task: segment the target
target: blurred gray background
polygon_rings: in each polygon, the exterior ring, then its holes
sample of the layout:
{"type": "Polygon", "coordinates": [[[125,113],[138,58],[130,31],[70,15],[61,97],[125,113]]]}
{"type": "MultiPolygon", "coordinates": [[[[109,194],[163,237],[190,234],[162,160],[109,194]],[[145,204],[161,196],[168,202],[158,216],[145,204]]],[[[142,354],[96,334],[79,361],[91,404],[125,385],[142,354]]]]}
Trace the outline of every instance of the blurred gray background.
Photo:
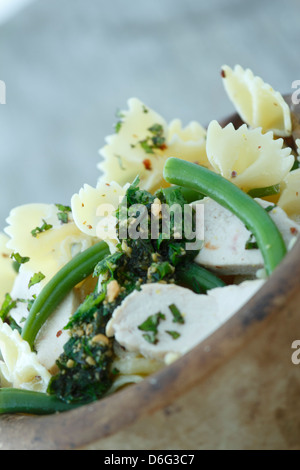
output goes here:
{"type": "Polygon", "coordinates": [[[208,1],[192,0],[33,0],[0,23],[0,79],[6,82],[6,105],[0,105],[0,231],[5,225],[5,220],[12,207],[29,202],[49,202],[69,204],[70,198],[85,183],[95,185],[99,174],[96,165],[99,160],[98,149],[103,146],[105,136],[112,133],[116,109],[126,108],[128,98],[136,96],[169,120],[180,117],[185,125],[191,120],[196,120],[205,125],[212,119],[219,119],[234,111],[224,92],[220,77],[220,68],[224,63],[233,66],[237,63],[252,70],[275,88],[284,93],[291,91],[291,82],[300,78],[299,57],[300,31],[300,0],[212,0],[208,1]]]}

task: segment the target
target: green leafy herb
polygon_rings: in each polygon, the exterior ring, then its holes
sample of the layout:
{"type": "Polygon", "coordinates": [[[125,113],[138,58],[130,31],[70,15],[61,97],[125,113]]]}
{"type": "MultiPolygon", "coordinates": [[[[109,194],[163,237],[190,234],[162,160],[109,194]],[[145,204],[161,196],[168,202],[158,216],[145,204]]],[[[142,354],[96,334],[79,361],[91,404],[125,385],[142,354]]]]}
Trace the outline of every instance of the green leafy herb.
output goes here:
{"type": "Polygon", "coordinates": [[[118,119],[118,120],[115,125],[115,132],[118,133],[119,133],[120,130],[122,126],[123,122],[124,114],[119,110],[116,111],[116,116],[118,119]]]}
{"type": "Polygon", "coordinates": [[[179,338],[181,336],[179,332],[172,330],[166,330],[166,334],[167,332],[174,340],[179,338]]]}
{"type": "Polygon", "coordinates": [[[160,312],[157,312],[159,313],[149,316],[140,326],[139,324],[138,328],[143,331],[147,331],[148,333],[143,335],[144,339],[147,341],[152,344],[156,344],[157,342],[158,326],[160,322],[160,320],[165,320],[165,315],[160,312]]]}
{"type": "Polygon", "coordinates": [[[59,211],[57,214],[58,220],[59,220],[63,223],[68,223],[69,219],[69,215],[68,215],[71,211],[71,207],[60,204],[55,204],[59,211]]]}
{"type": "Polygon", "coordinates": [[[29,288],[36,284],[37,284],[42,281],[45,277],[45,275],[43,273],[39,272],[37,273],[35,273],[31,278],[29,282],[28,287],[29,288]]]}
{"type": "Polygon", "coordinates": [[[33,237],[37,237],[38,234],[49,230],[52,228],[53,228],[53,226],[49,224],[43,219],[42,221],[43,223],[41,227],[37,227],[31,231],[31,233],[33,237]]]}
{"type": "Polygon", "coordinates": [[[5,296],[5,298],[0,310],[0,319],[3,321],[5,321],[11,310],[16,307],[17,303],[17,301],[12,299],[11,295],[8,292],[5,296]]]}
{"type": "Polygon", "coordinates": [[[255,238],[253,234],[251,234],[245,245],[245,249],[247,250],[254,249],[258,249],[258,246],[255,238]]]}
{"type": "Polygon", "coordinates": [[[265,207],[265,211],[267,212],[271,212],[276,206],[277,205],[268,205],[270,206],[265,207]]]}
{"type": "Polygon", "coordinates": [[[154,153],[154,149],[164,149],[166,145],[166,140],[164,136],[164,130],[162,125],[155,123],[147,130],[152,134],[148,136],[145,139],[140,141],[140,144],[144,151],[149,154],[153,154],[154,153]]]}
{"type": "Polygon", "coordinates": [[[261,198],[277,194],[280,192],[280,184],[276,184],[267,187],[259,188],[254,188],[248,191],[248,195],[252,197],[253,198],[261,198]]]}
{"type": "Polygon", "coordinates": [[[173,304],[169,306],[169,308],[173,316],[173,321],[174,323],[178,323],[183,324],[184,322],[184,318],[179,310],[175,304],[173,304]]]}
{"type": "Polygon", "coordinates": [[[18,253],[13,253],[11,256],[12,259],[16,259],[14,260],[19,264],[24,264],[30,261],[30,258],[28,257],[23,257],[18,253]]]}

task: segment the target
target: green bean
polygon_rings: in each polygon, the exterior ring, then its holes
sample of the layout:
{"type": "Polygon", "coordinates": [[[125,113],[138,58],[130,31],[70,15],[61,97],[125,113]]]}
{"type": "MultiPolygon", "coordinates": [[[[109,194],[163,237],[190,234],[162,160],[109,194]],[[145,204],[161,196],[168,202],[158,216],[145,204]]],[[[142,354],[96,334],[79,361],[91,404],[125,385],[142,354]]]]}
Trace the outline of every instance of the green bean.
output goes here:
{"type": "Polygon", "coordinates": [[[32,349],[37,334],[42,326],[72,288],[92,274],[95,266],[101,260],[110,253],[108,246],[103,240],[83,252],[77,255],[60,270],[45,286],[37,297],[32,306],[22,331],[22,338],[27,341],[32,349]]]}
{"type": "Polygon", "coordinates": [[[267,275],[270,275],[286,254],[287,249],[281,234],[273,221],[267,212],[254,200],[247,194],[231,182],[220,175],[206,168],[177,158],[171,157],[166,162],[164,168],[164,177],[167,182],[192,189],[198,191],[214,200],[237,216],[254,236],[264,259],[265,268],[267,275]]]}
{"type": "Polygon", "coordinates": [[[53,414],[57,412],[62,412],[70,410],[82,405],[82,403],[78,404],[69,404],[60,400],[54,396],[39,392],[24,390],[13,388],[2,388],[0,391],[0,414],[7,414],[22,413],[40,415],[53,414]]]}
{"type": "Polygon", "coordinates": [[[194,262],[187,265],[179,266],[176,271],[176,282],[181,284],[192,289],[195,293],[206,293],[208,290],[219,287],[222,287],[226,285],[226,283],[210,271],[206,269],[194,262]]]}

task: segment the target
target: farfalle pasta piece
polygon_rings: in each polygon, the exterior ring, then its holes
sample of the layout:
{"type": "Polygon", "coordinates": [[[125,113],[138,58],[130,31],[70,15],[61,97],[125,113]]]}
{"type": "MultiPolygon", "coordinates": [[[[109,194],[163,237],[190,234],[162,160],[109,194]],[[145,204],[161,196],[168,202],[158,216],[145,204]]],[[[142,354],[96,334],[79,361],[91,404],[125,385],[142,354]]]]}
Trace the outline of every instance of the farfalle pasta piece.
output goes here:
{"type": "Polygon", "coordinates": [[[28,204],[17,207],[11,211],[7,221],[8,225],[5,229],[5,232],[10,238],[7,245],[10,250],[18,253],[24,257],[29,257],[29,262],[22,265],[22,270],[35,273],[42,271],[45,277],[41,282],[41,286],[45,283],[67,262],[79,251],[91,246],[93,240],[84,235],[77,227],[72,219],[67,223],[62,223],[58,218],[58,210],[55,204],[28,204]],[[44,223],[48,226],[47,229],[33,236],[32,230],[43,227],[44,223]]]}
{"type": "Polygon", "coordinates": [[[193,122],[183,130],[180,120],[175,120],[168,126],[167,122],[157,113],[135,98],[128,100],[128,110],[121,113],[121,119],[116,127],[117,133],[106,138],[106,145],[99,151],[103,159],[98,166],[102,173],[99,181],[104,182],[116,181],[122,186],[128,182],[132,182],[138,174],[140,180],[140,187],[151,192],[167,185],[162,176],[165,162],[168,157],[173,156],[202,164],[208,164],[205,151],[205,130],[198,124],[193,122]]]}
{"type": "Polygon", "coordinates": [[[6,294],[10,292],[13,286],[15,279],[17,275],[16,271],[13,269],[13,265],[11,257],[12,252],[7,246],[9,239],[4,233],[0,233],[0,306],[3,302],[6,294]]]}
{"type": "Polygon", "coordinates": [[[294,162],[294,157],[291,153],[291,148],[283,148],[283,139],[274,139],[272,131],[265,134],[263,134],[260,129],[249,129],[246,124],[243,125],[237,129],[230,123],[224,129],[219,125],[217,121],[211,121],[208,127],[207,134],[207,142],[206,149],[208,158],[214,170],[227,179],[231,181],[245,191],[255,188],[261,188],[271,186],[279,183],[285,178],[292,167],[294,162]]]}
{"type": "Polygon", "coordinates": [[[118,243],[117,233],[115,228],[117,220],[114,214],[125,194],[129,184],[122,186],[115,182],[106,183],[99,181],[95,188],[86,184],[81,188],[78,194],[73,195],[71,201],[72,213],[76,224],[79,230],[88,235],[107,241],[112,251],[114,246],[118,243]]]}
{"type": "Polygon", "coordinates": [[[284,180],[281,185],[281,191],[280,196],[278,202],[278,206],[282,208],[286,212],[289,217],[299,223],[300,223],[300,168],[292,171],[288,174],[284,180]]]}
{"type": "Polygon", "coordinates": [[[232,70],[229,66],[225,65],[222,68],[223,83],[228,96],[242,120],[252,128],[261,127],[263,132],[271,131],[277,136],[285,137],[291,135],[292,131],[292,122],[290,110],[288,105],[280,93],[276,91],[259,77],[254,75],[250,69],[243,69],[240,65],[236,65],[232,70]]]}
{"type": "Polygon", "coordinates": [[[2,359],[0,362],[0,387],[10,387],[41,392],[46,392],[47,386],[52,375],[38,361],[36,353],[32,352],[28,343],[24,341],[17,330],[12,330],[10,326],[0,320],[0,348],[2,359]]]}
{"type": "Polygon", "coordinates": [[[206,129],[197,122],[192,120],[186,127],[182,127],[182,122],[178,119],[175,120],[171,121],[168,127],[167,147],[164,152],[166,157],[174,157],[179,158],[208,167],[210,166],[206,152],[206,129]]]}

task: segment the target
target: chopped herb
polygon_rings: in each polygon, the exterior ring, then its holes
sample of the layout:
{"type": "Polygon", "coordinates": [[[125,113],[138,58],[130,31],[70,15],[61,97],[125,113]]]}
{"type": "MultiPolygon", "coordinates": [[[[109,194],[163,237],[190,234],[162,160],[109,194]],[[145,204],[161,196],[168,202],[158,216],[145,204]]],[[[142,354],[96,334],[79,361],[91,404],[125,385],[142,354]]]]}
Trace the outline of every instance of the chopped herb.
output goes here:
{"type": "Polygon", "coordinates": [[[152,344],[156,344],[157,343],[157,339],[158,327],[160,320],[165,320],[165,315],[160,312],[157,312],[159,313],[150,316],[140,325],[138,327],[140,330],[149,332],[148,334],[144,334],[143,336],[145,340],[152,344]]]}
{"type": "Polygon", "coordinates": [[[117,110],[115,114],[118,119],[119,119],[115,125],[115,131],[117,134],[120,130],[122,126],[123,122],[124,114],[119,110],[117,110]]]}
{"type": "Polygon", "coordinates": [[[117,158],[119,166],[122,170],[125,170],[125,168],[123,164],[122,157],[119,155],[115,154],[115,156],[114,154],[115,158],[117,158]]]}
{"type": "Polygon", "coordinates": [[[248,195],[249,195],[253,198],[260,198],[269,196],[277,194],[280,192],[280,184],[276,184],[271,186],[260,188],[254,188],[248,191],[248,195]]]}
{"type": "Polygon", "coordinates": [[[71,207],[59,204],[55,204],[59,211],[57,215],[58,219],[63,223],[68,223],[69,219],[68,213],[71,212],[71,207]]]}
{"type": "Polygon", "coordinates": [[[45,277],[45,275],[43,273],[39,272],[37,273],[35,273],[31,278],[29,282],[28,287],[29,288],[36,284],[37,284],[42,281],[45,277]]]}
{"type": "Polygon", "coordinates": [[[164,132],[163,126],[160,124],[154,124],[149,128],[148,129],[152,135],[151,136],[147,136],[145,139],[140,141],[140,144],[144,151],[149,154],[153,154],[154,153],[154,149],[164,149],[166,144],[166,140],[163,134],[164,132]]]}
{"type": "Polygon", "coordinates": [[[149,145],[148,139],[144,139],[146,140],[140,141],[140,144],[144,151],[149,154],[153,154],[154,153],[153,148],[153,147],[150,143],[149,145]]]}
{"type": "Polygon", "coordinates": [[[118,133],[119,133],[120,130],[123,123],[121,122],[123,121],[118,121],[115,125],[115,132],[118,133]]]}
{"type": "Polygon", "coordinates": [[[252,249],[258,249],[258,247],[257,243],[253,234],[251,234],[245,245],[245,249],[247,250],[252,249]]]}
{"type": "Polygon", "coordinates": [[[164,279],[164,277],[170,274],[173,274],[175,270],[174,266],[173,266],[167,261],[163,261],[165,262],[158,263],[154,263],[150,266],[150,270],[152,275],[153,280],[158,281],[160,281],[164,279]]]}
{"type": "Polygon", "coordinates": [[[179,323],[183,324],[184,323],[184,319],[181,313],[175,304],[173,304],[169,306],[169,308],[173,316],[173,322],[175,323],[179,323]]]}
{"type": "Polygon", "coordinates": [[[49,230],[52,228],[53,228],[53,226],[49,224],[43,219],[43,225],[41,227],[37,227],[31,231],[31,233],[33,237],[37,237],[38,234],[49,230]]]}
{"type": "Polygon", "coordinates": [[[266,207],[265,208],[266,213],[267,212],[271,212],[276,206],[274,205],[270,205],[266,207]]]}
{"type": "Polygon", "coordinates": [[[179,332],[172,330],[173,331],[169,330],[166,330],[166,334],[167,332],[173,339],[177,339],[181,336],[179,332]]]}
{"type": "Polygon", "coordinates": [[[66,212],[71,212],[71,208],[70,206],[66,206],[61,204],[55,204],[56,208],[57,207],[59,211],[66,212]]]}
{"type": "Polygon", "coordinates": [[[18,271],[21,264],[24,264],[30,261],[30,258],[28,257],[23,257],[18,253],[12,253],[11,258],[12,259],[14,259],[16,264],[14,265],[17,271],[18,271]]]}
{"type": "Polygon", "coordinates": [[[143,107],[143,111],[145,114],[149,112],[148,108],[144,105],[143,105],[142,109],[143,107]]]}
{"type": "Polygon", "coordinates": [[[5,296],[5,299],[1,307],[0,312],[0,319],[3,321],[5,321],[11,310],[16,307],[17,301],[12,299],[12,298],[8,292],[5,296]]]}
{"type": "Polygon", "coordinates": [[[36,299],[36,295],[33,295],[32,298],[27,300],[27,310],[30,311],[33,304],[36,299]]]}

